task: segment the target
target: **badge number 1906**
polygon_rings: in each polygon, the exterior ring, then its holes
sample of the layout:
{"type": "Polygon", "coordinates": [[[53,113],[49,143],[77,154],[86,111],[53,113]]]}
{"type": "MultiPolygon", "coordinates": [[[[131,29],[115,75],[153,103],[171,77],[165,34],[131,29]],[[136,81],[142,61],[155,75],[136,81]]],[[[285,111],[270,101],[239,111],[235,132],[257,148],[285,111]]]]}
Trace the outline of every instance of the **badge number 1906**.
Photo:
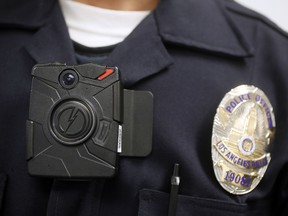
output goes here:
{"type": "Polygon", "coordinates": [[[260,89],[253,86],[241,85],[228,92],[222,100],[218,108],[214,119],[212,137],[212,157],[215,176],[222,187],[230,193],[239,195],[247,193],[251,191],[258,185],[265,173],[271,159],[270,153],[267,150],[275,131],[275,120],[272,107],[267,97],[260,89]]]}

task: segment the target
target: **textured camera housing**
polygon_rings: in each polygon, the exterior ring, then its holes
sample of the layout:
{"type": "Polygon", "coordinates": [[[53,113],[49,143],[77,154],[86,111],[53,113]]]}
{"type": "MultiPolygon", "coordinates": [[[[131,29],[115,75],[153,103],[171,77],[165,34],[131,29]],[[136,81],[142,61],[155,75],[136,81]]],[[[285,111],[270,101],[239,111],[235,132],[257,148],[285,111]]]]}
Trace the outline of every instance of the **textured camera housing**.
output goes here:
{"type": "Polygon", "coordinates": [[[68,66],[64,64],[53,63],[36,65],[32,71],[32,82],[30,100],[29,118],[27,122],[27,158],[29,174],[36,176],[62,178],[78,178],[112,177],[117,173],[119,156],[145,156],[150,153],[152,140],[153,104],[153,98],[151,93],[123,89],[120,81],[118,68],[89,64],[68,66]],[[149,114],[141,115],[147,108],[149,114]]]}

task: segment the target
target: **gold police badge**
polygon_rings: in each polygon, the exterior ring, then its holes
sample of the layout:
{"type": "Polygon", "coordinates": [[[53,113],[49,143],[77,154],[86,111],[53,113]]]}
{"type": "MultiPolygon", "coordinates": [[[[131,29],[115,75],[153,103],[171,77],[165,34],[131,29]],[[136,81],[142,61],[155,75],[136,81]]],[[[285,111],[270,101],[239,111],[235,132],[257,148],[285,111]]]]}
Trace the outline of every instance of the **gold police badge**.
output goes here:
{"type": "Polygon", "coordinates": [[[242,85],[233,89],[225,95],[218,107],[214,120],[212,136],[212,157],[215,176],[222,187],[230,193],[240,195],[245,194],[251,191],[258,185],[265,173],[270,162],[271,158],[268,148],[275,131],[275,120],[272,107],[267,97],[260,89],[253,86],[242,85]]]}

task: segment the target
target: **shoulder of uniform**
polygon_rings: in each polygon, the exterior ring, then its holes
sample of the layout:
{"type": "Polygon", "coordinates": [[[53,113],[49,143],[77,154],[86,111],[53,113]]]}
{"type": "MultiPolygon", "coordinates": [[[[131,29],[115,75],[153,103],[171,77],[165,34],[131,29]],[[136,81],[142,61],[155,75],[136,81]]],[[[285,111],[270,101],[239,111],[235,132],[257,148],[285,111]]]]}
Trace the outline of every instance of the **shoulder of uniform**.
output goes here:
{"type": "Polygon", "coordinates": [[[238,3],[233,0],[224,0],[224,5],[227,10],[228,11],[234,15],[244,17],[250,20],[250,22],[258,22],[258,23],[267,27],[272,31],[274,31],[280,34],[288,39],[288,33],[272,21],[263,15],[238,3]]]}
{"type": "Polygon", "coordinates": [[[0,27],[9,28],[23,28],[34,29],[39,27],[43,25],[48,20],[50,15],[55,7],[57,0],[33,0],[25,1],[25,6],[22,7],[23,1],[19,0],[0,0],[0,27]]]}

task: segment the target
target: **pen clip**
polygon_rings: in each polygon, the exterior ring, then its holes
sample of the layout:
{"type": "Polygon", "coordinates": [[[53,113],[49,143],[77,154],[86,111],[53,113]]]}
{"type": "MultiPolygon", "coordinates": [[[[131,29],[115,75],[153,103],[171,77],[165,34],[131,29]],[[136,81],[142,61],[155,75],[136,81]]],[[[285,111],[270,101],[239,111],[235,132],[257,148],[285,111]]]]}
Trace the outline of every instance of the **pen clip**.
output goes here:
{"type": "Polygon", "coordinates": [[[180,182],[179,169],[180,165],[177,163],[175,163],[174,166],[173,174],[171,178],[171,185],[170,196],[169,203],[168,216],[176,216],[177,205],[177,201],[179,188],[180,182]]]}

